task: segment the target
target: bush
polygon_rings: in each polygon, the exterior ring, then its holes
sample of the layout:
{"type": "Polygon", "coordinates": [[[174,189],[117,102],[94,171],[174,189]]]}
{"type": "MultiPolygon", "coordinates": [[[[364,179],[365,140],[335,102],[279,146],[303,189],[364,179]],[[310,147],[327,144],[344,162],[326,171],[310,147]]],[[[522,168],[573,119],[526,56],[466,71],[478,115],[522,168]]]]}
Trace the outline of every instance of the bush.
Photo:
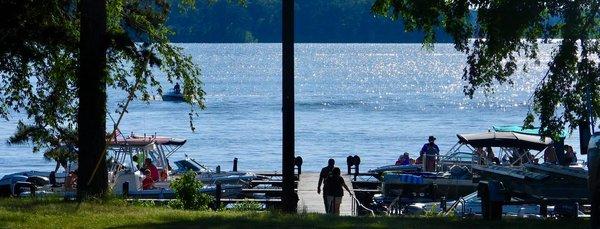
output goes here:
{"type": "Polygon", "coordinates": [[[258,211],[262,210],[262,206],[260,203],[251,201],[249,202],[241,202],[234,204],[231,210],[238,211],[258,211]]]}
{"type": "Polygon", "coordinates": [[[180,208],[188,210],[204,210],[208,209],[210,204],[213,203],[213,197],[209,195],[200,192],[200,190],[203,186],[202,182],[196,179],[196,173],[190,170],[182,175],[182,176],[171,183],[170,186],[173,190],[177,199],[177,202],[169,203],[169,206],[174,207],[180,208]]]}

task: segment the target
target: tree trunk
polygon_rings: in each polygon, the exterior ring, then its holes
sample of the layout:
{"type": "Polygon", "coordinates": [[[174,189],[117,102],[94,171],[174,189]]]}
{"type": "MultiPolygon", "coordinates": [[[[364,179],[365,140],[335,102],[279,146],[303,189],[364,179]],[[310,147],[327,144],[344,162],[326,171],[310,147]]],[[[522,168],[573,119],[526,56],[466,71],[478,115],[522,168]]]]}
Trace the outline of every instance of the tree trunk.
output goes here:
{"type": "Polygon", "coordinates": [[[106,194],[108,183],[105,158],[106,142],[106,55],[107,48],[106,15],[106,0],[81,0],[80,55],[80,66],[78,80],[78,89],[79,105],[77,121],[78,125],[78,144],[79,149],[78,162],[78,198],[82,199],[88,196],[100,196],[106,194]],[[93,172],[98,165],[97,172],[93,172]]]}

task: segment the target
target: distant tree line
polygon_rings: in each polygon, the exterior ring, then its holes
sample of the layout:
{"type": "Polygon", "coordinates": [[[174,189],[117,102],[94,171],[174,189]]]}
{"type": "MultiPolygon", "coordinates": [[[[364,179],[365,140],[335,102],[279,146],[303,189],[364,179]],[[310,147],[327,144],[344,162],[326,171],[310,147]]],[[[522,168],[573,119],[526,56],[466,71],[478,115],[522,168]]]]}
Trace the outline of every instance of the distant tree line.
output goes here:
{"type": "MultiPolygon", "coordinates": [[[[206,42],[210,43],[259,42],[281,42],[281,0],[249,0],[244,4],[231,4],[227,1],[213,1],[196,1],[196,9],[184,11],[173,9],[168,18],[167,25],[176,33],[170,37],[173,42],[206,42]]],[[[405,32],[403,24],[389,20],[381,16],[376,16],[371,12],[372,0],[296,0],[295,15],[295,41],[301,43],[384,43],[391,42],[418,43],[423,41],[423,32],[405,32]]],[[[452,42],[451,37],[440,30],[436,37],[438,42],[452,42]]]]}

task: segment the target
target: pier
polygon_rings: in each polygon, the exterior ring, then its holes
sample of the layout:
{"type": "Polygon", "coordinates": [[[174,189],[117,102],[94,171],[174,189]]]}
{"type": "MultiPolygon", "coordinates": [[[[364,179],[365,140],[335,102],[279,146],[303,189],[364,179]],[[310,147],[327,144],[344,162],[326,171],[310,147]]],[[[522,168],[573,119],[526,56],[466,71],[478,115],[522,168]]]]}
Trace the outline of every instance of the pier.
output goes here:
{"type": "MultiPolygon", "coordinates": [[[[319,177],[319,172],[305,172],[300,175],[297,192],[299,197],[297,213],[325,213],[324,204],[322,194],[317,194],[317,189],[319,177]]],[[[352,215],[352,199],[348,193],[344,190],[344,194],[340,208],[340,215],[344,215],[347,216],[352,215]]],[[[351,191],[353,191],[351,181],[351,176],[343,174],[342,175],[346,184],[351,191]]]]}

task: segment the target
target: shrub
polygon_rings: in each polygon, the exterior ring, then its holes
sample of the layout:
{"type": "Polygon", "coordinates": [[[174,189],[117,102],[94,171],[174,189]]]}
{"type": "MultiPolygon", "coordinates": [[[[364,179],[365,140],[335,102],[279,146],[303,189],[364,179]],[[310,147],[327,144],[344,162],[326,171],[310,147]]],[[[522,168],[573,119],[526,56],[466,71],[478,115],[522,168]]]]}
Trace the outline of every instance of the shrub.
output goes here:
{"type": "Polygon", "coordinates": [[[260,203],[252,201],[248,201],[250,202],[241,202],[234,204],[231,210],[238,211],[258,211],[262,210],[262,206],[260,203]]]}
{"type": "Polygon", "coordinates": [[[186,172],[179,178],[178,178],[169,185],[174,191],[178,202],[170,203],[169,206],[181,208],[188,210],[206,210],[213,201],[214,198],[211,196],[200,192],[200,190],[203,186],[202,182],[196,179],[196,173],[190,170],[191,171],[186,172]]]}

